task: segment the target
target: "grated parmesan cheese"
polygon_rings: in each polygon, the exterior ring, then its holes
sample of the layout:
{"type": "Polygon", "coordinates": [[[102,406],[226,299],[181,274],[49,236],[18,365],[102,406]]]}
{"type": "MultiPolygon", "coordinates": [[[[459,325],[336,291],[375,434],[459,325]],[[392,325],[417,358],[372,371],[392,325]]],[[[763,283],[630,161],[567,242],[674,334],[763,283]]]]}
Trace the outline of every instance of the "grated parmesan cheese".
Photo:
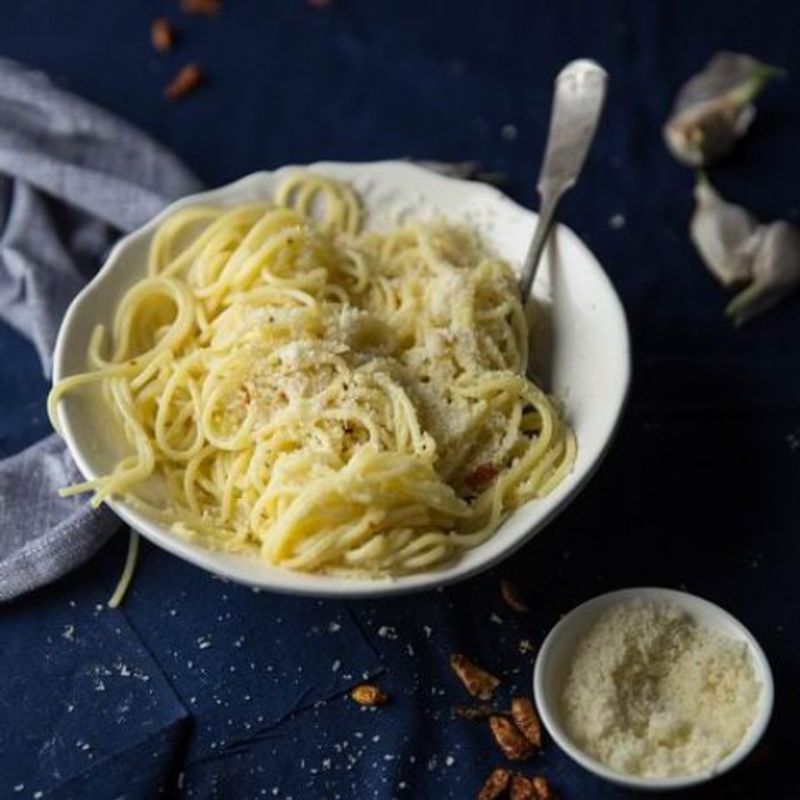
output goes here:
{"type": "Polygon", "coordinates": [[[746,642],[736,641],[700,625],[684,611],[671,604],[635,601],[621,603],[605,612],[578,645],[562,691],[561,703],[567,733],[577,745],[595,759],[620,772],[650,778],[692,775],[712,768],[737,747],[754,718],[761,687],[754,673],[746,642]]]}

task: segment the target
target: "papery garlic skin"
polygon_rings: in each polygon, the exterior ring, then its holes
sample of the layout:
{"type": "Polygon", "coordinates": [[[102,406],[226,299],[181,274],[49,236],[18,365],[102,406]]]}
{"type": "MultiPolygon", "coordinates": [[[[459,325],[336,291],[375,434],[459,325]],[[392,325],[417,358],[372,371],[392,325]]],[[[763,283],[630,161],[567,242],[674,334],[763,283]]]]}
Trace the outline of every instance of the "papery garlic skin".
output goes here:
{"type": "Polygon", "coordinates": [[[705,265],[723,286],[727,287],[745,282],[750,278],[753,255],[749,242],[758,229],[758,222],[748,211],[740,206],[725,201],[701,172],[695,188],[696,207],[690,225],[690,237],[705,265]]]}
{"type": "Polygon", "coordinates": [[[754,249],[751,267],[752,281],[748,287],[734,297],[726,309],[726,313],[736,325],[740,325],[772,307],[800,286],[800,232],[792,225],[785,221],[778,221],[762,228],[754,249]]]}
{"type": "Polygon", "coordinates": [[[800,286],[800,232],[787,221],[779,221],[766,225],[759,225],[755,217],[742,207],[724,200],[701,172],[695,188],[696,208],[690,224],[690,236],[707,268],[725,287],[747,282],[748,286],[733,298],[725,312],[738,326],[769,309],[800,286]]]}
{"type": "Polygon", "coordinates": [[[746,132],[756,115],[752,102],[770,79],[782,74],[781,70],[743,54],[720,52],[713,57],[705,69],[689,80],[679,92],[672,112],[663,130],[665,141],[672,155],[683,164],[696,168],[705,166],[725,155],[746,132]]]}

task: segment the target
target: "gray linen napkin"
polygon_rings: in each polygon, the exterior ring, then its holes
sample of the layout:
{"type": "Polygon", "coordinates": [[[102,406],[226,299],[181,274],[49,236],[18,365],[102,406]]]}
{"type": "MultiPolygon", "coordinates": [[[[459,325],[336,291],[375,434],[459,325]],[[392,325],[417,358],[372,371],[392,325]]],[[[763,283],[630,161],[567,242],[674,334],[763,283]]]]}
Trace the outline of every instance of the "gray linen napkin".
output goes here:
{"type": "MultiPolygon", "coordinates": [[[[135,228],[157,213],[169,201],[199,188],[198,182],[174,156],[139,131],[106,112],[55,87],[45,75],[0,58],[0,317],[33,341],[48,376],[56,334],[67,304],[96,269],[117,235],[135,228]]],[[[108,509],[91,510],[85,498],[59,499],[57,489],[81,478],[59,438],[53,435],[0,463],[0,602],[53,581],[90,557],[120,524],[108,509]]]]}

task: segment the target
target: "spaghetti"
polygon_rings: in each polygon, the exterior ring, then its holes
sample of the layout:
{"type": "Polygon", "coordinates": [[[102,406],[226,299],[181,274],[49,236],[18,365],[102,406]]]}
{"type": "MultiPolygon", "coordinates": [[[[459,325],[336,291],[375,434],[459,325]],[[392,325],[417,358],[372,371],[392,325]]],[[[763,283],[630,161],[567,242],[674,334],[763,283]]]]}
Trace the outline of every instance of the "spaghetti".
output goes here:
{"type": "Polygon", "coordinates": [[[290,569],[359,576],[396,575],[429,569],[488,539],[511,509],[554,488],[572,467],[576,440],[555,402],[525,376],[529,332],[513,269],[490,254],[472,231],[443,222],[411,224],[389,232],[363,231],[359,198],[348,186],[316,174],[299,171],[280,184],[272,204],[186,208],[165,219],[153,237],[147,274],[120,299],[110,333],[98,325],[89,342],[89,372],[64,378],[51,391],[48,408],[55,426],[60,397],[87,385],[99,386],[131,449],[110,474],[64,489],[64,494],[92,491],[94,505],[116,495],[146,511],[178,534],[227,551],[257,551],[270,564],[290,569]]]}

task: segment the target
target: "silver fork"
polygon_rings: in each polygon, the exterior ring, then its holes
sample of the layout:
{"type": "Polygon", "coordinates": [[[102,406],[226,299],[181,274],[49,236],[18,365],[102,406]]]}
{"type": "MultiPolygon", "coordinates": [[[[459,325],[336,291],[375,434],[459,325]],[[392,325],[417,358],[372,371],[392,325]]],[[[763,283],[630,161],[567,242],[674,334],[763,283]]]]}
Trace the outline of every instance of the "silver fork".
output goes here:
{"type": "Polygon", "coordinates": [[[555,215],[560,199],[576,182],[596,132],[604,104],[608,75],[603,68],[591,60],[581,59],[567,64],[556,77],[552,112],[546,148],[537,186],[541,201],[537,228],[523,265],[519,284],[523,303],[527,302],[539,262],[555,219],[555,215]]]}

